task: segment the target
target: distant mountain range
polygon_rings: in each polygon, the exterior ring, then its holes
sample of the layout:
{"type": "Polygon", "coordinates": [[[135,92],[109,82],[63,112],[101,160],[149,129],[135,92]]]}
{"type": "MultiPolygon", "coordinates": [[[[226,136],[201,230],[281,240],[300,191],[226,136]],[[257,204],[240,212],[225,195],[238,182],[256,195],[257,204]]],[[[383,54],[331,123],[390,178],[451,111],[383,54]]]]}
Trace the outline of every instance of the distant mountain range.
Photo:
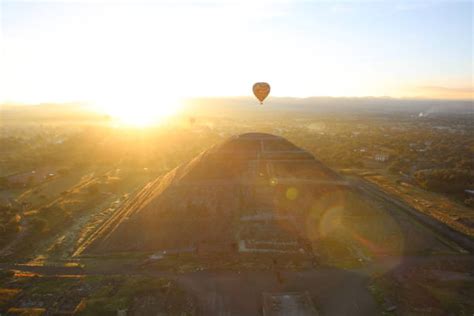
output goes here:
{"type": "MultiPolygon", "coordinates": [[[[254,97],[246,96],[244,97],[208,97],[190,98],[183,101],[183,110],[206,115],[219,114],[223,115],[230,114],[269,111],[275,112],[322,113],[378,113],[382,114],[399,113],[412,113],[417,115],[428,116],[436,113],[470,115],[474,115],[474,100],[453,100],[405,99],[386,97],[311,97],[305,98],[283,97],[269,97],[262,106],[254,97]]],[[[96,109],[84,102],[70,103],[44,103],[32,105],[16,104],[0,104],[0,120],[55,119],[103,119],[109,116],[105,113],[98,113],[96,109]]]]}
{"type": "Polygon", "coordinates": [[[474,100],[442,100],[420,99],[405,99],[386,97],[312,97],[304,98],[282,97],[269,97],[265,102],[263,106],[259,105],[257,100],[252,97],[227,97],[205,98],[197,98],[189,99],[186,104],[189,108],[194,109],[209,110],[218,108],[221,109],[253,109],[260,107],[270,110],[284,111],[313,112],[336,112],[349,111],[392,112],[409,112],[429,114],[430,113],[474,113],[474,100]]]}

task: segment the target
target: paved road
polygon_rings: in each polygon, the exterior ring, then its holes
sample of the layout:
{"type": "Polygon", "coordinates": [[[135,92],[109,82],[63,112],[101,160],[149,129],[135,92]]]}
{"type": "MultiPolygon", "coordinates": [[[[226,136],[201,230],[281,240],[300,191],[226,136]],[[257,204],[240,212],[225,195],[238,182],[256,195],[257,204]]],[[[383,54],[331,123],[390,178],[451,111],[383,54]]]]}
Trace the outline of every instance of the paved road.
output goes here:
{"type": "Polygon", "coordinates": [[[394,205],[399,209],[403,211],[422,224],[445,238],[454,242],[462,248],[471,253],[474,253],[474,239],[455,230],[443,223],[423,213],[408,205],[404,202],[395,197],[388,194],[380,189],[375,185],[370,183],[365,180],[358,178],[351,178],[352,186],[358,189],[370,197],[390,203],[394,205]]]}

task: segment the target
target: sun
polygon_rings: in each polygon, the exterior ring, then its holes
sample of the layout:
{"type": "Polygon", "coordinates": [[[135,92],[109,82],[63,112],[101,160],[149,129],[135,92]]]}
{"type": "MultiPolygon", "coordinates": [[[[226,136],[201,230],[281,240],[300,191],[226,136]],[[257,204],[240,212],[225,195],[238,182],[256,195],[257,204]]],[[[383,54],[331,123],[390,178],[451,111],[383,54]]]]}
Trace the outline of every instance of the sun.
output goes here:
{"type": "Polygon", "coordinates": [[[122,125],[141,127],[149,126],[161,123],[177,112],[181,104],[180,99],[175,97],[163,95],[159,97],[151,96],[142,96],[126,97],[122,96],[110,97],[105,97],[95,102],[96,105],[99,110],[109,115],[117,122],[122,125]]]}

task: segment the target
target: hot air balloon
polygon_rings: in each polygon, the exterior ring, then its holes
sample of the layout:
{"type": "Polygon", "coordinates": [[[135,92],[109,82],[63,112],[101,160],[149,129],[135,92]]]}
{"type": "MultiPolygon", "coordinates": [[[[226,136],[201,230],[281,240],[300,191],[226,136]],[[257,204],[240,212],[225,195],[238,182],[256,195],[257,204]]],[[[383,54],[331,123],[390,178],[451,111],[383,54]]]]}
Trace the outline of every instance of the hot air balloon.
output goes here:
{"type": "Polygon", "coordinates": [[[260,102],[260,104],[263,104],[264,99],[269,95],[270,91],[270,86],[268,83],[264,82],[258,82],[253,85],[253,92],[256,97],[260,102]]]}

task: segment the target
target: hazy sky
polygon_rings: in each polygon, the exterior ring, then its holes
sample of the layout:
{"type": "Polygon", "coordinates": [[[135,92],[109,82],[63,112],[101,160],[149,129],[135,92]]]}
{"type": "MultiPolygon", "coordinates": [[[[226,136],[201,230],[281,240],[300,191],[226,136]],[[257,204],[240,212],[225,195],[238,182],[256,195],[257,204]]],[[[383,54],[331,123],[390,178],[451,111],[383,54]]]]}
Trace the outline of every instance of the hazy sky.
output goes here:
{"type": "Polygon", "coordinates": [[[473,74],[473,1],[343,1],[141,1],[0,1],[1,29],[0,100],[31,102],[86,100],[109,102],[119,99],[157,100],[191,96],[249,95],[254,81],[268,81],[272,86],[272,95],[285,96],[380,96],[384,95],[397,97],[412,96],[452,98],[472,98],[473,74]]]}

